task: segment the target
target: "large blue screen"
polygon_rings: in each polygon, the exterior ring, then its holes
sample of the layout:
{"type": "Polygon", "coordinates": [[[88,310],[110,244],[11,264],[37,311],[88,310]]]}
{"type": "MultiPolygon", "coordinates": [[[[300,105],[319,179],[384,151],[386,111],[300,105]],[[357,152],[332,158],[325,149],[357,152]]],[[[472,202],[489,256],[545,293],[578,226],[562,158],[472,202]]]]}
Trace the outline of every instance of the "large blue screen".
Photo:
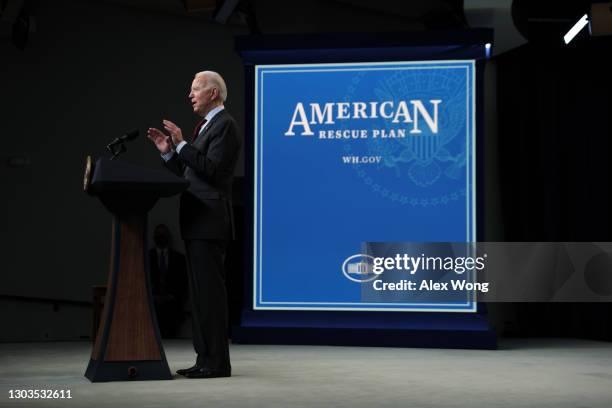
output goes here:
{"type": "Polygon", "coordinates": [[[475,68],[473,60],[287,65],[259,65],[255,67],[254,254],[253,309],[310,310],[476,311],[476,303],[470,299],[456,303],[421,304],[408,300],[390,303],[368,301],[362,298],[360,283],[349,278],[343,266],[351,256],[362,253],[367,242],[475,242],[475,68]]]}

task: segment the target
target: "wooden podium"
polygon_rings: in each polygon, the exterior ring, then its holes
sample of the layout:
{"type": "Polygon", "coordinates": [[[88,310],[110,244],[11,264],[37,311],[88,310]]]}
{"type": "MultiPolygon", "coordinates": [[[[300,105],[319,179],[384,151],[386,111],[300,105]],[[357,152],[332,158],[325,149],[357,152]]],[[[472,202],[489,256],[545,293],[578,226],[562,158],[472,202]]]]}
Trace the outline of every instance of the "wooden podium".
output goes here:
{"type": "Polygon", "coordinates": [[[159,198],[174,195],[186,189],[189,182],[168,172],[149,169],[119,161],[113,161],[103,158],[99,159],[94,167],[88,157],[84,186],[88,193],[97,197],[114,216],[112,228],[111,252],[107,296],[88,367],[84,375],[92,382],[138,380],[157,380],[172,379],[164,352],[154,309],[149,273],[147,239],[147,214],[159,198]]]}

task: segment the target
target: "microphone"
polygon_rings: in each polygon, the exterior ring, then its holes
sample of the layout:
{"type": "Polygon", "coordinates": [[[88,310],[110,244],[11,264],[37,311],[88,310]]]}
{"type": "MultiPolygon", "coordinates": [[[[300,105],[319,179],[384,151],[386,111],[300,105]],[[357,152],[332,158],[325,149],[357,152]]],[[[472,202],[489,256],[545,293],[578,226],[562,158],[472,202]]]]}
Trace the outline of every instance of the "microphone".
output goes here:
{"type": "Polygon", "coordinates": [[[121,143],[125,141],[130,141],[136,139],[139,135],[139,131],[138,129],[134,129],[116,138],[108,145],[113,146],[120,143],[121,143]]]}
{"type": "Polygon", "coordinates": [[[139,129],[133,129],[119,137],[116,138],[105,147],[112,153],[111,160],[115,159],[118,155],[127,151],[127,149],[124,144],[125,141],[130,141],[136,139],[139,135],[139,129]]]}
{"type": "Polygon", "coordinates": [[[131,140],[129,141],[136,139],[139,135],[139,131],[138,129],[134,129],[130,131],[121,136],[119,139],[123,141],[127,140],[131,140]]]}

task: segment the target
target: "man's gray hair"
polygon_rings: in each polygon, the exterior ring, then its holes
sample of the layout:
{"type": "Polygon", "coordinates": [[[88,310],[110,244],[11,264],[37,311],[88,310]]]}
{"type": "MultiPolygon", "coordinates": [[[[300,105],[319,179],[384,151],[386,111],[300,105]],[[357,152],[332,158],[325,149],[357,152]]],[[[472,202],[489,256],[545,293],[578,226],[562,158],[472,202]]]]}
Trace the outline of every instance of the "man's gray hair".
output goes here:
{"type": "Polygon", "coordinates": [[[205,78],[210,86],[216,87],[218,89],[220,98],[221,98],[222,102],[225,102],[227,98],[227,88],[224,80],[221,75],[216,72],[212,71],[204,71],[196,73],[195,78],[205,78]]]}

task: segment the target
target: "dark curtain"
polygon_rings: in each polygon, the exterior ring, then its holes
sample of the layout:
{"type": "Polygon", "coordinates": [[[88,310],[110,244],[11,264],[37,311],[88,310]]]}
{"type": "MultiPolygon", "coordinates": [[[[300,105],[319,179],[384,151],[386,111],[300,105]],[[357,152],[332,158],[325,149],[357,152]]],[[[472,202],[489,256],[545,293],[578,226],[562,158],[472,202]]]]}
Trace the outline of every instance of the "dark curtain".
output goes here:
{"type": "MultiPolygon", "coordinates": [[[[608,56],[612,51],[612,37],[591,38],[562,48],[527,44],[496,58],[498,69],[498,159],[501,211],[505,241],[611,241],[610,214],[612,207],[610,203],[610,140],[612,136],[612,61],[608,56]]],[[[564,336],[608,340],[612,340],[612,315],[610,303],[567,303],[563,304],[516,304],[517,323],[508,333],[520,336],[564,336]]]]}

